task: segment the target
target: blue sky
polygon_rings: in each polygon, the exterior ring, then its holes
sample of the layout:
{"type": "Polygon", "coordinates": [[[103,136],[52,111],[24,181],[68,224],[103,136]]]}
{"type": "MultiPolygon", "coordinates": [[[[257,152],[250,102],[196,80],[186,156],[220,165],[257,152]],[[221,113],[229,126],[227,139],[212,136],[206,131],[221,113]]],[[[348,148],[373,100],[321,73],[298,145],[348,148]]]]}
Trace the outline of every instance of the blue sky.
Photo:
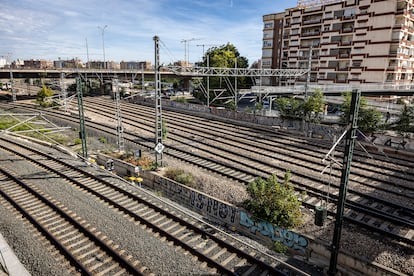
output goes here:
{"type": "Polygon", "coordinates": [[[188,58],[190,62],[200,60],[203,54],[203,43],[206,51],[212,45],[222,45],[229,42],[235,45],[242,56],[247,57],[250,64],[261,57],[263,15],[284,11],[284,9],[296,6],[297,0],[280,1],[276,0],[81,0],[0,0],[0,56],[5,56],[10,52],[12,60],[33,58],[55,60],[59,58],[66,59],[77,57],[87,62],[87,48],[90,60],[103,60],[102,33],[101,28],[107,25],[104,32],[105,56],[106,60],[123,61],[140,61],[145,60],[154,62],[154,35],[158,35],[161,41],[160,58],[162,63],[168,63],[178,60],[185,60],[185,44],[188,45],[188,58]],[[181,40],[198,39],[185,43],[181,40]]]}

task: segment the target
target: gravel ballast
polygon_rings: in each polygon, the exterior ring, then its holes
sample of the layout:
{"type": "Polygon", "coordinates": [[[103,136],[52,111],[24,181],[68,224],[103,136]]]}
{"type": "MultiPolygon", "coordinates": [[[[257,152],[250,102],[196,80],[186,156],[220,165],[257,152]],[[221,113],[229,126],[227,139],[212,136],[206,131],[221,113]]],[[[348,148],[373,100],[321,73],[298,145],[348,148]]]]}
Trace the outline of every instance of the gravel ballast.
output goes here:
{"type": "MultiPolygon", "coordinates": [[[[193,260],[192,256],[160,239],[155,237],[154,234],[127,220],[91,196],[73,188],[60,178],[55,175],[45,174],[43,170],[7,154],[0,150],[0,157],[4,168],[11,169],[20,175],[24,179],[36,184],[43,191],[59,201],[98,229],[135,258],[144,266],[157,275],[186,275],[211,274],[211,270],[203,267],[193,260]]],[[[13,218],[9,211],[2,207],[0,213],[0,230],[3,234],[25,266],[33,275],[65,275],[54,271],[60,267],[56,262],[32,236],[28,235],[21,222],[13,218]]],[[[85,166],[83,162],[73,161],[79,165],[85,166]]],[[[50,154],[54,151],[49,149],[50,154]]]]}

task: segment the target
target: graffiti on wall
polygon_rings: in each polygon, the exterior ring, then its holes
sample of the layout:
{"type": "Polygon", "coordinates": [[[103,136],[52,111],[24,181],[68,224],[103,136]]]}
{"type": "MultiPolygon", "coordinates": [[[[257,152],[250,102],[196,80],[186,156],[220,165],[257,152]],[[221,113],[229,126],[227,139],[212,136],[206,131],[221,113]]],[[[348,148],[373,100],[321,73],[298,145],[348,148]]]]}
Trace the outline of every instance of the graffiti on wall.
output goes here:
{"type": "Polygon", "coordinates": [[[270,238],[274,241],[277,241],[287,246],[291,249],[300,251],[306,254],[306,249],[308,245],[308,240],[302,236],[297,233],[276,226],[268,222],[263,221],[257,222],[250,219],[248,215],[244,212],[240,210],[240,225],[249,228],[250,232],[256,235],[259,234],[266,236],[270,238]]]}
{"type": "Polygon", "coordinates": [[[190,201],[190,205],[198,209],[201,213],[205,213],[211,216],[219,218],[223,220],[226,220],[231,223],[234,223],[237,211],[237,208],[216,200],[205,195],[194,191],[191,191],[190,201]]]}

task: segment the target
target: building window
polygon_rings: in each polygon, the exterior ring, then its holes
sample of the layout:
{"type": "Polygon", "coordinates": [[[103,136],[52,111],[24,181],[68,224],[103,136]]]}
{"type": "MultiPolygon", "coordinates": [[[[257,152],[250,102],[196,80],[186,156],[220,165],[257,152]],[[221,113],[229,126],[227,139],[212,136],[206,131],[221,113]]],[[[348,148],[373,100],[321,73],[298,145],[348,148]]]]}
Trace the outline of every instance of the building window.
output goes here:
{"type": "Polygon", "coordinates": [[[270,40],[264,40],[263,43],[263,47],[272,47],[272,41],[270,40]]]}
{"type": "Polygon", "coordinates": [[[352,9],[346,9],[344,12],[344,16],[347,17],[351,17],[355,15],[356,13],[356,12],[355,8],[350,8],[352,9]]]}
{"type": "Polygon", "coordinates": [[[268,22],[264,24],[264,28],[273,28],[273,22],[268,22]]]}

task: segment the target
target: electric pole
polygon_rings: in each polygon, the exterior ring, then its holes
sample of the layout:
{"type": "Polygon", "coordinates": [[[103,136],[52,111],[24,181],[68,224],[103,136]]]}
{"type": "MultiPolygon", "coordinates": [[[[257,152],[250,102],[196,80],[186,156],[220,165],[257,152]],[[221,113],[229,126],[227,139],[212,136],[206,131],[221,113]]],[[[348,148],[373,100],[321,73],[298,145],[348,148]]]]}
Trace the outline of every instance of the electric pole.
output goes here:
{"type": "Polygon", "coordinates": [[[205,46],[212,47],[217,46],[217,44],[200,44],[195,46],[200,47],[202,47],[203,55],[204,58],[205,50],[205,46]]]}
{"type": "Polygon", "coordinates": [[[87,59],[88,69],[90,69],[89,54],[88,46],[88,42],[87,38],[85,38],[86,44],[86,49],[87,59]]]}
{"type": "Polygon", "coordinates": [[[344,210],[345,206],[346,199],[347,187],[350,172],[353,153],[354,146],[356,137],[358,116],[360,102],[361,90],[353,90],[352,93],[350,113],[348,120],[348,125],[351,128],[346,132],[345,146],[341,179],[340,187],[337,206],[335,223],[334,232],[333,238],[331,246],[331,253],[330,264],[328,272],[328,275],[334,276],[337,272],[337,262],[340,246],[340,242],[342,227],[344,210]]]}
{"type": "Polygon", "coordinates": [[[76,86],[78,102],[78,110],[80,122],[79,138],[81,139],[82,143],[82,155],[86,160],[88,156],[87,151],[86,137],[85,124],[84,112],[83,107],[83,100],[82,85],[81,78],[79,75],[76,79],[76,86]]]}
{"type": "Polygon", "coordinates": [[[14,81],[12,69],[11,62],[11,53],[8,53],[7,56],[6,64],[8,63],[9,65],[10,73],[10,81],[12,96],[12,100],[14,103],[17,99],[16,98],[16,93],[14,87],[14,81]]]}
{"type": "Polygon", "coordinates": [[[117,127],[117,135],[118,141],[117,141],[120,153],[124,151],[124,143],[123,130],[121,113],[120,100],[119,84],[118,79],[114,79],[113,82],[113,86],[115,86],[115,93],[116,107],[117,127]]]}
{"type": "Polygon", "coordinates": [[[105,46],[104,33],[105,29],[109,26],[106,25],[103,27],[98,26],[99,29],[101,30],[102,40],[103,57],[103,69],[107,69],[105,57],[105,46]]]}
{"type": "Polygon", "coordinates": [[[189,66],[189,42],[197,40],[201,40],[202,39],[192,38],[190,39],[185,39],[181,40],[181,43],[184,43],[184,55],[185,53],[184,58],[185,66],[189,66]]]}
{"type": "Polygon", "coordinates": [[[162,118],[161,93],[161,83],[160,78],[161,78],[159,62],[159,37],[154,35],[155,59],[154,63],[155,77],[155,117],[156,115],[155,122],[155,149],[154,147],[155,153],[155,161],[158,166],[163,166],[163,151],[164,147],[163,142],[162,123],[163,125],[162,118]]]}
{"type": "Polygon", "coordinates": [[[63,100],[65,114],[67,111],[67,94],[65,82],[65,73],[61,72],[60,77],[60,83],[63,100]]]}

